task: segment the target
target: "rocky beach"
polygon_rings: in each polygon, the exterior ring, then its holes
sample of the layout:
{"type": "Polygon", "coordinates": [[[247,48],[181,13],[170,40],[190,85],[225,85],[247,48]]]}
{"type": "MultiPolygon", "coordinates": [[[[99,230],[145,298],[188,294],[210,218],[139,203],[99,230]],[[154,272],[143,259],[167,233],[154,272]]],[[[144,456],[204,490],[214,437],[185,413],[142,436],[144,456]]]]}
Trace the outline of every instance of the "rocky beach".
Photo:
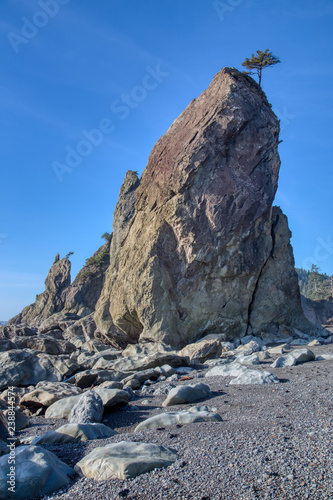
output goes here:
{"type": "Polygon", "coordinates": [[[194,99],[153,148],[140,180],[135,171],[127,171],[114,213],[112,234],[106,233],[104,244],[89,258],[72,283],[70,258],[56,255],[45,282],[45,291],[0,329],[0,499],[95,499],[180,500],[329,499],[333,497],[332,449],[333,313],[331,300],[317,302],[301,297],[296,273],[288,219],[279,207],[273,205],[279,174],[279,122],[260,86],[249,76],[233,68],[223,68],[199,97],[194,99]]]}

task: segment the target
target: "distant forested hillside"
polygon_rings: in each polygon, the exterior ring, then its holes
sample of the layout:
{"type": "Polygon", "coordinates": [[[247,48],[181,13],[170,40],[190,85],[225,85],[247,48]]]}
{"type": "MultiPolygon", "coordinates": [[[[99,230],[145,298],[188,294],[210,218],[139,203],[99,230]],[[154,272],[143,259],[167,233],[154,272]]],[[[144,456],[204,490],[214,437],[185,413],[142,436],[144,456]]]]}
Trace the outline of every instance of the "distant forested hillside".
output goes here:
{"type": "Polygon", "coordinates": [[[313,264],[310,271],[302,268],[296,268],[299,280],[300,291],[302,295],[313,300],[327,299],[331,296],[333,296],[333,275],[331,276],[321,273],[319,267],[313,264]]]}

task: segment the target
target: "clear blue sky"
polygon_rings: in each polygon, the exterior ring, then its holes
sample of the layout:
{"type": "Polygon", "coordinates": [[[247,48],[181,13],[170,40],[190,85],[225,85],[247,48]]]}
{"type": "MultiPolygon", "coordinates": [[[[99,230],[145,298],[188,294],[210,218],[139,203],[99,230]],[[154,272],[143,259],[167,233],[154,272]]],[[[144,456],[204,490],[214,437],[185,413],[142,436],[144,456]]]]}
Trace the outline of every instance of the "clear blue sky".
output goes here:
{"type": "Polygon", "coordinates": [[[215,73],[226,65],[242,69],[241,62],[258,49],[269,49],[283,62],[263,73],[263,88],[282,122],[280,153],[282,164],[276,202],[288,216],[297,266],[309,267],[316,262],[324,273],[333,274],[333,235],[331,206],[333,178],[331,145],[332,141],[332,48],[333,2],[329,0],[255,0],[47,0],[2,0],[0,6],[1,46],[0,118],[1,142],[0,293],[0,320],[7,320],[36,299],[35,295],[44,291],[44,280],[57,252],[62,256],[72,250],[73,278],[89,256],[102,244],[101,234],[112,231],[112,217],[121,184],[128,168],[142,173],[153,145],[189,103],[208,86],[215,73]],[[88,134],[99,127],[99,133],[88,134]]]}

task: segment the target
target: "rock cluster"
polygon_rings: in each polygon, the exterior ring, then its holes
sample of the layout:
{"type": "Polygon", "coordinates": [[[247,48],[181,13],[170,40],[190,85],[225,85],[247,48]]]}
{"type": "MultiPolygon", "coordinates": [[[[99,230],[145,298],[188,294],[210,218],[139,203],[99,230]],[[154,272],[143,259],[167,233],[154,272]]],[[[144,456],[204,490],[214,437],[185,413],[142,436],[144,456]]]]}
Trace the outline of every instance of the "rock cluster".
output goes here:
{"type": "Polygon", "coordinates": [[[0,433],[0,496],[7,499],[4,483],[8,469],[8,409],[11,387],[15,386],[14,411],[17,432],[32,432],[17,443],[17,499],[49,494],[69,484],[74,474],[99,481],[132,478],[155,469],[176,467],[179,457],[176,449],[147,441],[150,432],[201,424],[200,428],[223,425],[223,419],[215,407],[203,406],[201,402],[217,397],[214,387],[261,388],[263,396],[269,387],[279,387],[280,375],[307,363],[331,363],[332,354],[323,352],[316,356],[314,350],[333,341],[330,330],[319,325],[330,318],[321,310],[305,318],[302,309],[287,219],[280,209],[272,206],[276,190],[280,163],[278,152],[279,123],[263,93],[249,76],[227,67],[216,75],[208,89],[190,104],[154,147],[140,182],[135,171],[127,172],[114,214],[112,236],[89,260],[71,284],[69,259],[56,257],[45,282],[45,291],[6,326],[0,326],[0,433]],[[75,446],[101,440],[103,444],[67,464],[39,445],[75,446]],[[114,432],[112,422],[119,412],[131,415],[134,437],[127,441],[123,422],[114,432]],[[56,426],[47,432],[35,434],[29,426],[32,419],[42,419],[56,426]],[[142,414],[154,399],[156,412],[143,419],[142,414]],[[24,484],[34,484],[28,493],[24,484]]]}
{"type": "MultiPolygon", "coordinates": [[[[154,147],[140,181],[134,171],[127,172],[114,213],[112,236],[89,260],[70,285],[70,261],[57,257],[45,282],[46,290],[36,298],[36,302],[10,321],[9,325],[23,325],[39,328],[38,333],[63,333],[68,329],[66,340],[73,336],[87,342],[100,342],[122,348],[128,344],[143,341],[163,342],[175,348],[183,347],[211,334],[220,334],[226,342],[252,334],[273,342],[291,336],[298,338],[303,334],[320,335],[321,327],[315,327],[303,314],[287,219],[280,209],[272,206],[277,187],[280,162],[278,153],[279,122],[264,94],[250,77],[232,68],[224,68],[214,78],[208,89],[190,104],[154,147]],[[41,325],[59,314],[76,314],[77,323],[64,328],[56,321],[42,329],[41,325]]],[[[15,340],[7,337],[0,342],[3,349],[15,347],[15,340]]],[[[196,359],[206,354],[198,352],[196,359]]]]}

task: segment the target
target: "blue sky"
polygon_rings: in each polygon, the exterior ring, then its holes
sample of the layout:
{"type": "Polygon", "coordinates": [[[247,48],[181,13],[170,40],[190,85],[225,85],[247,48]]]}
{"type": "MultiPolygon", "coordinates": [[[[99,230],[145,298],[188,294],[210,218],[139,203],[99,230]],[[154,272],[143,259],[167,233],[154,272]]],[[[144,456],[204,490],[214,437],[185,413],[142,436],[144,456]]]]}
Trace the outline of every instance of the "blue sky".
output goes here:
{"type": "Polygon", "coordinates": [[[333,2],[329,0],[278,0],[271,2],[264,0],[95,0],[2,0],[0,6],[1,56],[0,104],[1,154],[0,269],[0,320],[7,320],[36,299],[35,295],[44,291],[44,280],[57,252],[62,256],[72,250],[72,278],[102,242],[101,234],[112,231],[112,217],[121,184],[128,169],[143,171],[153,145],[189,103],[208,86],[215,73],[226,65],[242,69],[241,62],[258,49],[272,51],[283,62],[263,72],[263,87],[282,124],[280,152],[282,163],[276,202],[288,215],[297,267],[309,267],[315,262],[326,273],[333,274],[333,236],[331,203],[333,179],[331,147],[332,137],[332,44],[333,2]]]}

